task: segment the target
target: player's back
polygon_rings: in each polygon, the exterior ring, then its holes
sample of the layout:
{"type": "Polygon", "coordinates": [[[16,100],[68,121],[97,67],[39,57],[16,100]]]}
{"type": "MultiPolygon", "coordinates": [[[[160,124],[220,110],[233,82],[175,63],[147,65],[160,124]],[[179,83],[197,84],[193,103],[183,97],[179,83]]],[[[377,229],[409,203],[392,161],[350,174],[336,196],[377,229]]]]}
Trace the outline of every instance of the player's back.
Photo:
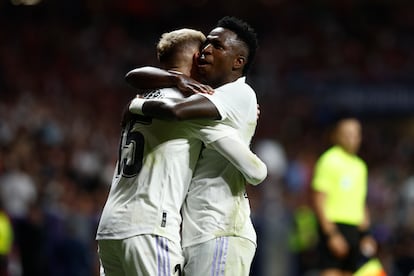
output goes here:
{"type": "MultiPolygon", "coordinates": [[[[98,228],[97,239],[121,239],[140,234],[157,234],[180,242],[179,232],[181,223],[180,208],[185,198],[192,175],[194,167],[199,155],[201,144],[199,140],[187,138],[182,122],[169,122],[153,119],[148,121],[137,118],[129,122],[123,130],[120,146],[118,163],[114,175],[110,192],[102,214],[100,223],[98,228]]],[[[177,97],[181,95],[173,89],[162,89],[155,97],[177,97]]]]}

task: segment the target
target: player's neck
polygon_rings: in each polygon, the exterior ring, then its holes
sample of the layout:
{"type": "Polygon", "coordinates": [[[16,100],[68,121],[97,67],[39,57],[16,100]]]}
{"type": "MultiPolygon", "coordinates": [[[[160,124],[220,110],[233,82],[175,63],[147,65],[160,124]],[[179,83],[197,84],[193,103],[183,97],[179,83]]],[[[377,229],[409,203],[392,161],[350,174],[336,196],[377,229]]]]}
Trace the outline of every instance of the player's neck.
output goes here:
{"type": "Polygon", "coordinates": [[[170,66],[165,69],[169,70],[176,71],[181,73],[187,76],[191,76],[191,68],[188,68],[188,66],[170,66]]]}
{"type": "Polygon", "coordinates": [[[227,76],[220,76],[220,78],[215,80],[210,83],[207,82],[208,84],[214,88],[216,88],[228,83],[234,82],[235,81],[241,77],[243,76],[239,74],[231,74],[227,76]]]}

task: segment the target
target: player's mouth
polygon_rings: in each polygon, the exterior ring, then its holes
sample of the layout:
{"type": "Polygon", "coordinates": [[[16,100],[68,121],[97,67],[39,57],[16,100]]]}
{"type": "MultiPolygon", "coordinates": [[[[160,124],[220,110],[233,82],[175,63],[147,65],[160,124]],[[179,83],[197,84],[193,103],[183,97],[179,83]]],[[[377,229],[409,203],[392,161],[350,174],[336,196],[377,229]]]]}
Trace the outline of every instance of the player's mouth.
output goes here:
{"type": "Polygon", "coordinates": [[[205,55],[201,54],[197,61],[198,68],[199,67],[204,67],[211,64],[211,63],[206,60],[205,55]]]}

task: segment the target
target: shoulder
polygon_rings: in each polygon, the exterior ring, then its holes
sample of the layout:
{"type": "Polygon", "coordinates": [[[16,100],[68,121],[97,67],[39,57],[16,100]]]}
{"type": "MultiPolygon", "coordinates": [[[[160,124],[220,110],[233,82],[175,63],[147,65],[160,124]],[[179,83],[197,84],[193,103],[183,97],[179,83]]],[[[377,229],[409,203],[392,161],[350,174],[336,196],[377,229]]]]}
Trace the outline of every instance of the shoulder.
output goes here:
{"type": "Polygon", "coordinates": [[[357,164],[358,162],[359,166],[365,170],[367,170],[367,164],[361,157],[357,156],[355,157],[357,164]]]}
{"type": "Polygon", "coordinates": [[[326,150],[321,154],[320,159],[324,159],[322,160],[328,159],[335,158],[339,156],[339,152],[337,147],[333,146],[326,150]]]}
{"type": "Polygon", "coordinates": [[[249,105],[254,104],[256,107],[257,101],[256,94],[252,87],[246,83],[242,78],[235,81],[224,85],[216,89],[216,93],[212,95],[213,97],[220,98],[226,101],[229,101],[233,103],[237,103],[243,105],[249,105]]]}
{"type": "Polygon", "coordinates": [[[218,91],[235,91],[235,90],[251,93],[255,93],[252,87],[247,83],[246,82],[245,77],[241,77],[232,82],[227,83],[221,86],[216,89],[218,91]]]}
{"type": "Polygon", "coordinates": [[[334,164],[335,162],[336,164],[336,160],[340,159],[340,155],[336,147],[331,147],[322,153],[317,161],[317,165],[320,166],[329,166],[334,164]]]}

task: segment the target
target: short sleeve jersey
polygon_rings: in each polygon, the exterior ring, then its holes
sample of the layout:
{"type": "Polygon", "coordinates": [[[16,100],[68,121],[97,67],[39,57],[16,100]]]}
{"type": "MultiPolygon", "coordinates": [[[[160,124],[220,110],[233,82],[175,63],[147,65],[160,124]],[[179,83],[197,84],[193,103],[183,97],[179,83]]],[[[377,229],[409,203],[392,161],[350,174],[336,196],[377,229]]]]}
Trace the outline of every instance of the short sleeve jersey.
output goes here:
{"type": "MultiPolygon", "coordinates": [[[[201,141],[189,138],[180,122],[170,122],[153,119],[149,122],[144,120],[132,122],[123,129],[121,139],[119,151],[119,159],[117,163],[108,197],[102,212],[97,232],[97,239],[122,239],[141,234],[154,234],[166,237],[179,243],[180,239],[179,233],[181,222],[180,209],[185,197],[201,147],[201,141]]],[[[182,98],[181,94],[174,89],[167,88],[155,91],[145,98],[182,98]]]]}
{"type": "MultiPolygon", "coordinates": [[[[119,153],[119,157],[108,197],[101,215],[96,238],[101,239],[123,239],[142,234],[153,234],[163,236],[180,243],[181,216],[180,211],[186,195],[203,142],[207,145],[222,137],[232,135],[233,130],[229,126],[220,125],[218,121],[199,120],[178,122],[152,119],[132,122],[122,132],[119,153]]],[[[166,88],[147,94],[146,98],[183,98],[176,89],[166,88]]]]}
{"type": "Polygon", "coordinates": [[[353,225],[358,225],[363,222],[365,207],[365,203],[367,191],[367,167],[364,161],[356,155],[351,155],[338,146],[334,146],[321,155],[316,164],[312,185],[313,189],[322,192],[326,194],[326,202],[324,208],[328,219],[335,222],[353,225]]]}
{"type": "MultiPolygon", "coordinates": [[[[256,234],[250,218],[250,205],[245,188],[246,182],[241,173],[228,161],[208,146],[203,150],[196,167],[195,171],[182,212],[183,218],[183,227],[182,231],[183,247],[194,245],[222,236],[236,236],[248,239],[256,244],[256,234]]],[[[235,81],[219,87],[213,95],[205,95],[217,108],[221,116],[221,124],[235,129],[240,139],[248,146],[255,131],[257,115],[257,101],[255,93],[242,77],[235,81]]],[[[216,140],[227,134],[224,132],[215,132],[216,140]]]]}

